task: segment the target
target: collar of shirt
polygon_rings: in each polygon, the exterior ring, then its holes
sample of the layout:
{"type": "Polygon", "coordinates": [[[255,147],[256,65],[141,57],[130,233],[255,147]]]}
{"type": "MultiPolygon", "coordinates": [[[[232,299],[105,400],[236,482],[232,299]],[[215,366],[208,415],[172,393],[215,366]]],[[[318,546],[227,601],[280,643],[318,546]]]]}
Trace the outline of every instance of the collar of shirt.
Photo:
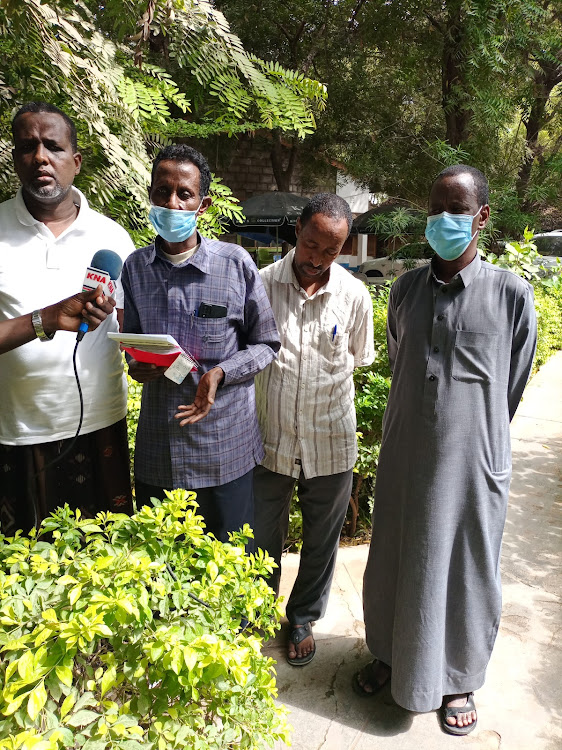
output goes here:
{"type": "MultiPolygon", "coordinates": [[[[197,237],[199,246],[197,251],[185,261],[175,266],[179,268],[188,263],[197,268],[202,272],[206,274],[210,274],[210,263],[208,251],[208,240],[197,233],[197,237]]],[[[172,263],[167,257],[161,246],[161,239],[158,235],[153,242],[151,250],[147,255],[146,265],[152,264],[157,256],[167,263],[172,263]]]]}
{"type": "Polygon", "coordinates": [[[190,258],[196,253],[199,248],[199,244],[196,244],[194,247],[186,251],[174,255],[166,253],[162,247],[159,248],[160,252],[174,265],[180,265],[190,258]]]}
{"type": "MultiPolygon", "coordinates": [[[[295,251],[293,247],[284,258],[274,264],[273,278],[280,283],[292,284],[297,291],[301,291],[301,287],[299,283],[293,268],[293,262],[295,251]]],[[[338,277],[334,268],[336,261],[330,267],[329,281],[308,298],[311,299],[321,294],[337,294],[341,289],[341,281],[338,277]]]]}
{"type": "MultiPolygon", "coordinates": [[[[58,240],[70,231],[82,230],[86,231],[87,227],[89,214],[91,210],[85,197],[78,189],[72,186],[71,190],[74,199],[74,203],[80,208],[77,217],[67,229],[56,238],[58,240]]],[[[21,186],[17,192],[15,198],[16,215],[20,223],[26,226],[35,226],[39,229],[43,228],[50,233],[46,226],[39,220],[32,216],[28,210],[24,200],[21,186]]]]}
{"type": "MultiPolygon", "coordinates": [[[[477,250],[475,257],[471,262],[455,275],[449,284],[455,286],[461,283],[466,289],[478,274],[481,268],[481,256],[477,250]]],[[[437,278],[434,272],[434,261],[433,258],[428,267],[427,278],[427,282],[430,283],[433,281],[440,285],[445,283],[437,278]]]]}

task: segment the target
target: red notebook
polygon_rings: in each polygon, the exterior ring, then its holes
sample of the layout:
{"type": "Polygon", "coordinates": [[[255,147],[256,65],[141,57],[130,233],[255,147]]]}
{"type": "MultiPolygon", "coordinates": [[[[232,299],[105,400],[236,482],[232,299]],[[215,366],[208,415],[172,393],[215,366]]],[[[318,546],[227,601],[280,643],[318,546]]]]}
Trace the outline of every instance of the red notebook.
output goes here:
{"type": "Polygon", "coordinates": [[[143,350],[132,347],[121,345],[121,349],[128,352],[136,361],[154,364],[158,366],[170,366],[177,358],[181,353],[181,351],[166,353],[160,353],[143,350]]]}
{"type": "Polygon", "coordinates": [[[106,335],[119,344],[121,349],[125,351],[138,361],[163,366],[170,367],[180,355],[184,356],[188,364],[192,363],[191,371],[198,369],[198,363],[189,353],[183,350],[172,336],[165,334],[145,334],[115,333],[111,332],[106,335]]]}

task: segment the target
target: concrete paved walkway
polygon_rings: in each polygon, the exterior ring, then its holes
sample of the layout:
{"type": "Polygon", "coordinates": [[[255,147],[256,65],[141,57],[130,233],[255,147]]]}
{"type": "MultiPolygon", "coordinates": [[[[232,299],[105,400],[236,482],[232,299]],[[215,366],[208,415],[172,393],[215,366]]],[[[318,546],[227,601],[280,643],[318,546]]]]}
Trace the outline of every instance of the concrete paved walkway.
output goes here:
{"type": "MultiPolygon", "coordinates": [[[[512,425],[513,476],[502,558],[504,604],[502,621],[484,687],[475,696],[479,716],[476,731],[464,738],[451,737],[440,730],[437,713],[413,714],[395,705],[387,688],[373,698],[364,699],[351,692],[351,676],[368,661],[362,618],[361,587],[368,546],[341,548],[327,616],[316,624],[317,655],[310,665],[298,669],[285,662],[286,630],[265,646],[265,652],[277,660],[279,698],[291,711],[294,750],[449,750],[461,746],[489,750],[562,750],[562,676],[561,555],[562,498],[561,483],[562,451],[562,352],[553,357],[530,382],[512,425]]],[[[299,557],[289,554],[283,561],[282,594],[289,591],[296,574],[299,557]]]]}

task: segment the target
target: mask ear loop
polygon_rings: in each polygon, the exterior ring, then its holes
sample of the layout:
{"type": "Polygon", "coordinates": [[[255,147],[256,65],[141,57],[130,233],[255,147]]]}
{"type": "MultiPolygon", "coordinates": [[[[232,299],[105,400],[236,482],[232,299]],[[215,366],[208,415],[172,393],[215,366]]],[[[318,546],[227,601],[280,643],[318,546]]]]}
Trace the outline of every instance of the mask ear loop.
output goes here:
{"type": "MultiPolygon", "coordinates": [[[[474,238],[478,235],[479,231],[480,231],[478,227],[474,233],[471,238],[470,242],[472,242],[474,238]]],[[[483,204],[479,209],[477,213],[475,214],[473,218],[474,218],[477,216],[479,216],[483,208],[484,204],[483,204]]]]}

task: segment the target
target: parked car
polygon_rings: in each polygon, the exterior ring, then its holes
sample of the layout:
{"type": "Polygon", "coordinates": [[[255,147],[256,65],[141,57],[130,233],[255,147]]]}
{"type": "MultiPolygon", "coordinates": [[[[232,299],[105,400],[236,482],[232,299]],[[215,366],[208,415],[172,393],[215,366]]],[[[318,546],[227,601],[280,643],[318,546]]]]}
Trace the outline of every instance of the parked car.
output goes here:
{"type": "Polygon", "coordinates": [[[388,256],[369,260],[363,263],[358,269],[359,273],[365,276],[369,282],[376,282],[382,279],[386,280],[395,278],[407,271],[420,266],[429,264],[434,252],[430,246],[426,243],[411,243],[402,247],[388,256]]]}
{"type": "Polygon", "coordinates": [[[560,265],[562,262],[562,229],[558,229],[547,233],[543,233],[535,234],[532,241],[536,246],[538,251],[542,257],[542,264],[547,271],[553,271],[556,269],[560,270],[560,265]]]}

